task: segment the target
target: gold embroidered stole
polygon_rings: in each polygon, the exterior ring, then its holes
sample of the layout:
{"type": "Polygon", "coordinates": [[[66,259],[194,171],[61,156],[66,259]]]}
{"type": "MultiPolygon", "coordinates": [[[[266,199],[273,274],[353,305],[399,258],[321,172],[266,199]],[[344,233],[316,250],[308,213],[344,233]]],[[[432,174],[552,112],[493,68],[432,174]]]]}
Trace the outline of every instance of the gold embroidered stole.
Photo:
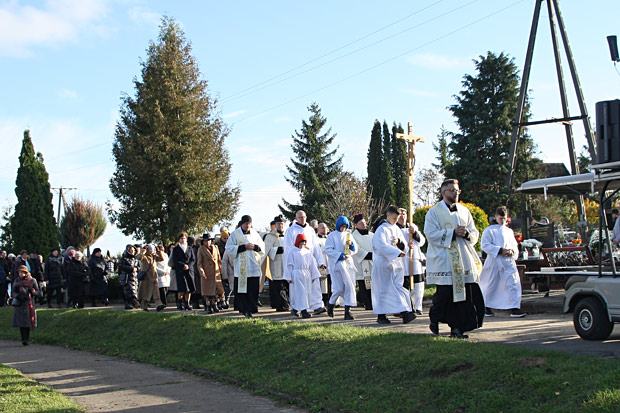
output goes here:
{"type": "MultiPolygon", "coordinates": [[[[237,293],[247,293],[247,286],[248,264],[249,258],[248,254],[240,253],[242,254],[237,253],[239,260],[239,269],[238,286],[237,293]]],[[[246,244],[250,242],[242,231],[239,231],[242,236],[240,237],[235,237],[237,242],[237,246],[246,244]]],[[[243,252],[251,252],[254,256],[257,262],[260,258],[259,254],[254,251],[247,251],[247,250],[243,252]]]]}

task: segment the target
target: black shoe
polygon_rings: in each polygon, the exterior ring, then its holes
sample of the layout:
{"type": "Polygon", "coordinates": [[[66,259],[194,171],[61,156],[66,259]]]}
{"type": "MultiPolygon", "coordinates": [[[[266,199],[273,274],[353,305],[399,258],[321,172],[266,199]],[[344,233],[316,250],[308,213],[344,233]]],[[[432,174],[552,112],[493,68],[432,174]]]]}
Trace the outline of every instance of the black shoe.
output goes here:
{"type": "Polygon", "coordinates": [[[288,311],[287,309],[283,308],[276,308],[275,311],[278,312],[283,312],[288,311]]]}
{"type": "Polygon", "coordinates": [[[147,308],[143,308],[143,312],[144,311],[148,312],[150,310],[147,308]]]}
{"type": "Polygon", "coordinates": [[[110,304],[109,299],[105,299],[103,303],[104,305],[105,306],[109,306],[110,304]]]}
{"type": "Polygon", "coordinates": [[[354,318],[350,312],[350,306],[345,306],[345,311],[344,320],[354,320],[354,318]]]}
{"type": "Polygon", "coordinates": [[[433,322],[431,321],[429,325],[429,328],[433,335],[439,335],[439,327],[438,323],[433,322]]]}
{"type": "Polygon", "coordinates": [[[258,307],[262,307],[263,305],[260,300],[257,300],[257,305],[258,307]]]}
{"type": "Polygon", "coordinates": [[[334,305],[332,304],[328,304],[327,307],[327,315],[332,318],[334,317],[334,305]]]}
{"type": "Polygon", "coordinates": [[[364,309],[365,307],[365,311],[366,310],[372,311],[373,309],[372,305],[365,305],[364,309]]]}
{"type": "Polygon", "coordinates": [[[313,316],[306,310],[302,310],[301,313],[301,317],[305,319],[310,318],[313,316]]]}
{"type": "Polygon", "coordinates": [[[253,318],[252,314],[251,312],[247,312],[243,315],[247,318],[253,318]]]}
{"type": "Polygon", "coordinates": [[[322,314],[323,313],[327,311],[325,307],[321,307],[319,308],[314,310],[313,314],[316,315],[322,314]]]}
{"type": "Polygon", "coordinates": [[[186,301],[184,301],[183,304],[183,308],[188,311],[191,311],[192,310],[188,302],[186,301]]]}
{"type": "Polygon", "coordinates": [[[469,337],[468,335],[464,334],[457,328],[452,328],[454,329],[451,329],[450,337],[453,338],[464,339],[468,339],[469,337]]]}
{"type": "Polygon", "coordinates": [[[391,321],[388,319],[387,318],[385,314],[380,314],[379,316],[378,314],[377,323],[380,324],[391,324],[391,321]]]}
{"type": "Polygon", "coordinates": [[[526,313],[522,311],[519,309],[513,309],[511,312],[510,317],[515,318],[521,318],[526,316],[526,313]]]}
{"type": "Polygon", "coordinates": [[[420,316],[423,315],[423,312],[420,310],[415,310],[415,311],[416,316],[420,316]]]}
{"type": "Polygon", "coordinates": [[[229,309],[229,304],[227,300],[225,301],[224,302],[222,306],[223,309],[229,309]]]}
{"type": "Polygon", "coordinates": [[[218,310],[222,310],[223,306],[221,301],[218,301],[217,304],[217,308],[218,310]]]}
{"type": "Polygon", "coordinates": [[[299,317],[298,311],[296,310],[291,310],[291,315],[296,316],[294,317],[299,317]]]}
{"type": "Polygon", "coordinates": [[[416,318],[416,314],[413,312],[404,312],[400,314],[404,315],[403,316],[403,324],[406,324],[412,321],[416,318]]]}
{"type": "Polygon", "coordinates": [[[165,307],[166,309],[166,306],[162,304],[163,305],[159,305],[156,307],[156,311],[159,312],[163,310],[165,307]]]}
{"type": "Polygon", "coordinates": [[[29,343],[26,341],[22,341],[22,345],[25,346],[27,346],[29,343]]]}
{"type": "Polygon", "coordinates": [[[125,309],[128,310],[134,309],[133,308],[133,306],[129,305],[131,304],[126,303],[125,305],[125,309]]]}
{"type": "Polygon", "coordinates": [[[494,313],[490,308],[486,307],[485,308],[485,317],[494,317],[495,315],[494,313]]]}

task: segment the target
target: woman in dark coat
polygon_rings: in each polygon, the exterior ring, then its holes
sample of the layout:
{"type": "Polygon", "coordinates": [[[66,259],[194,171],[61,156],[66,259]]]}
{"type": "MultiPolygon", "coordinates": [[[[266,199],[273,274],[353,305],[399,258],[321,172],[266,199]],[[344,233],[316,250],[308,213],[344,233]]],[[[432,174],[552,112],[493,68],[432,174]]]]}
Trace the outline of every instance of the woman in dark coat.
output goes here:
{"type": "Polygon", "coordinates": [[[12,323],[13,327],[19,327],[23,346],[28,345],[28,341],[31,328],[35,328],[37,325],[36,311],[34,306],[35,302],[35,297],[39,296],[39,287],[37,281],[31,277],[26,265],[17,267],[17,275],[13,283],[11,297],[15,300],[17,305],[15,305],[12,323]]]}
{"type": "Polygon", "coordinates": [[[73,308],[84,308],[84,298],[86,294],[86,285],[89,281],[88,274],[88,266],[82,261],[83,255],[80,251],[76,251],[74,257],[70,259],[67,265],[67,271],[69,276],[68,289],[68,296],[73,304],[73,308]]]}
{"type": "Polygon", "coordinates": [[[107,295],[108,295],[107,264],[101,252],[101,248],[95,248],[88,262],[89,274],[89,293],[92,302],[92,306],[96,308],[96,300],[97,298],[101,299],[102,303],[107,306],[109,303],[107,295]]]}
{"type": "Polygon", "coordinates": [[[44,270],[44,279],[47,284],[47,303],[48,307],[52,308],[52,299],[55,293],[56,295],[57,307],[62,308],[64,297],[62,293],[62,289],[65,285],[65,275],[62,260],[59,254],[59,250],[55,247],[51,252],[45,263],[44,270]]]}
{"type": "Polygon", "coordinates": [[[138,308],[139,305],[137,297],[137,291],[138,285],[137,274],[140,267],[140,263],[136,256],[136,249],[132,244],[128,244],[119,265],[119,283],[123,288],[125,303],[125,309],[129,309],[138,308]]]}
{"type": "Polygon", "coordinates": [[[182,305],[185,310],[190,310],[189,301],[191,297],[191,293],[195,291],[194,282],[194,269],[195,257],[192,247],[187,244],[188,238],[187,233],[184,232],[179,235],[177,239],[179,243],[173,250],[172,256],[177,283],[177,289],[182,305]]]}

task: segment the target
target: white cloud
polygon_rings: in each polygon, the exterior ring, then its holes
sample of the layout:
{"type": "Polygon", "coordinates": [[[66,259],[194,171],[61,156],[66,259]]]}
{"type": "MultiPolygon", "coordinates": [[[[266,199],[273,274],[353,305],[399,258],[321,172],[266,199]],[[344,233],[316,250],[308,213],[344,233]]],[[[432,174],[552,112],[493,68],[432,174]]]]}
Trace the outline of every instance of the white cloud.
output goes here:
{"type": "Polygon", "coordinates": [[[472,66],[472,59],[470,58],[453,57],[449,56],[433,54],[418,54],[407,58],[408,62],[414,65],[434,69],[449,69],[468,68],[472,66]]]}
{"type": "Polygon", "coordinates": [[[161,14],[151,11],[141,6],[137,6],[133,7],[129,10],[129,15],[132,20],[139,23],[144,22],[157,25],[161,22],[161,14]]]}
{"type": "Polygon", "coordinates": [[[233,118],[241,115],[247,113],[247,110],[239,110],[237,111],[231,112],[227,114],[222,115],[222,118],[226,119],[229,118],[233,118]]]}
{"type": "Polygon", "coordinates": [[[74,90],[66,89],[61,89],[63,90],[59,91],[59,96],[62,98],[73,100],[78,99],[77,91],[76,93],[74,90]]]}
{"type": "Polygon", "coordinates": [[[284,123],[289,122],[293,120],[291,117],[287,117],[283,116],[284,117],[278,117],[274,119],[274,123],[284,123]]]}
{"type": "Polygon", "coordinates": [[[0,55],[19,57],[24,57],[32,55],[32,48],[39,46],[56,46],[63,43],[74,42],[81,38],[81,34],[87,32],[96,33],[100,35],[105,34],[106,30],[98,21],[105,16],[107,9],[107,0],[48,0],[39,8],[13,1],[5,2],[0,5],[0,55]]]}
{"type": "Polygon", "coordinates": [[[429,97],[434,97],[438,96],[437,93],[430,91],[411,89],[408,89],[404,90],[404,93],[416,96],[429,97]]]}

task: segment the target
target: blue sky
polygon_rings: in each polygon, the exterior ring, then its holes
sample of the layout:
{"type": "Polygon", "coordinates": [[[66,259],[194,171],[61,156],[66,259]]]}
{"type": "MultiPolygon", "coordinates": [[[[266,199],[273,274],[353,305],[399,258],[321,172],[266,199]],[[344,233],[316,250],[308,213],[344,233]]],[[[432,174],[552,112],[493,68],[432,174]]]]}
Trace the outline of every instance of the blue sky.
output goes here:
{"type": "MultiPolygon", "coordinates": [[[[140,62],[150,41],[156,40],[162,14],[175,18],[190,41],[201,72],[209,84],[210,93],[220,98],[219,110],[232,131],[227,141],[232,167],[232,180],[243,188],[240,213],[253,215],[256,227],[264,227],[278,212],[277,205],[282,197],[294,201],[297,195],[284,180],[291,153],[291,136],[308,116],[307,106],[317,101],[333,132],[346,169],[365,176],[367,148],[374,119],[414,124],[414,134],[427,137],[427,142],[418,146],[418,166],[428,166],[436,157],[431,147],[443,124],[448,130],[456,130],[448,108],[461,89],[463,74],[474,73],[473,59],[490,51],[508,53],[522,69],[535,1],[531,0],[316,1],[312,2],[276,1],[158,1],[114,0],[0,1],[0,143],[3,149],[0,170],[0,205],[15,204],[14,185],[23,130],[29,128],[37,151],[43,152],[52,187],[79,188],[68,193],[102,203],[112,198],[107,185],[114,170],[111,149],[122,93],[133,95],[133,79],[140,76],[140,62]]],[[[611,61],[605,36],[620,33],[618,0],[581,1],[563,0],[560,4],[589,112],[594,125],[594,103],[620,97],[620,78],[611,61]]],[[[541,15],[530,83],[533,120],[561,116],[545,1],[541,15]]],[[[547,162],[569,162],[562,125],[536,126],[529,130],[547,162]]],[[[113,252],[122,250],[127,239],[111,226],[96,245],[113,252]]],[[[581,123],[573,124],[578,151],[585,142],[581,123]]],[[[571,115],[579,113],[571,83],[567,83],[571,115]]],[[[565,63],[565,78],[571,79],[565,63]]]]}

